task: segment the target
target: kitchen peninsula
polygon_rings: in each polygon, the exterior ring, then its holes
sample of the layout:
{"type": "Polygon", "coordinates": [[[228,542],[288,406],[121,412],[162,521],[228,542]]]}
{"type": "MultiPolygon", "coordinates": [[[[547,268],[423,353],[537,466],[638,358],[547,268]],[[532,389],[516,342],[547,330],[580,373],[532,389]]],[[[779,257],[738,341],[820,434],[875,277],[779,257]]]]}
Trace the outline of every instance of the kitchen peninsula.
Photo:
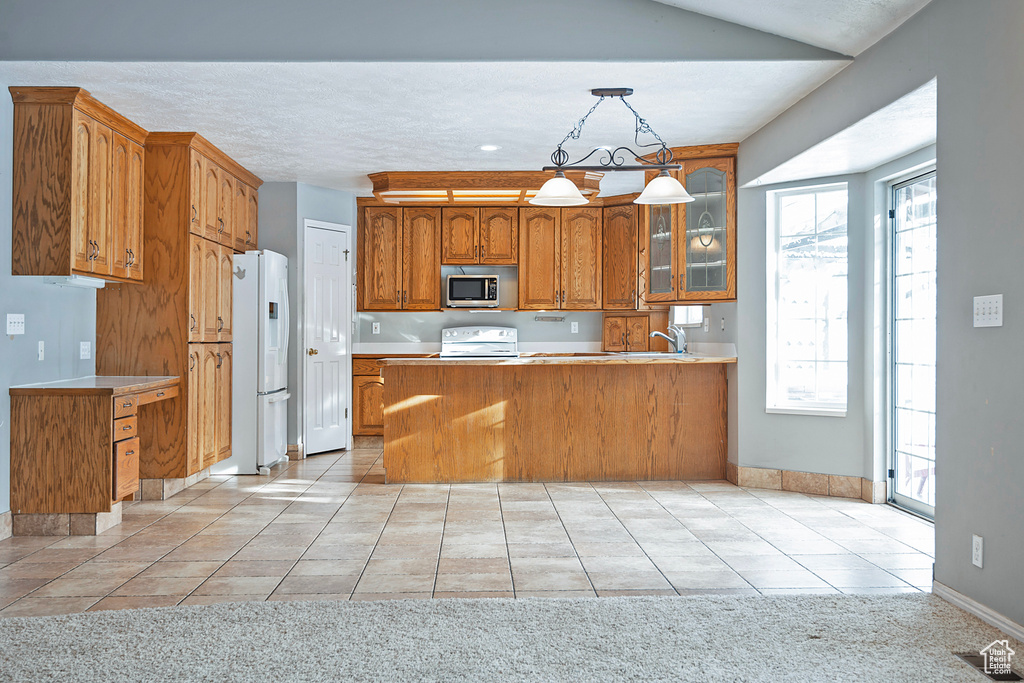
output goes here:
{"type": "Polygon", "coordinates": [[[387,482],[580,481],[720,479],[725,478],[727,438],[727,399],[726,364],[737,362],[734,356],[684,355],[666,353],[471,359],[393,358],[382,360],[384,384],[384,464],[387,482]]]}

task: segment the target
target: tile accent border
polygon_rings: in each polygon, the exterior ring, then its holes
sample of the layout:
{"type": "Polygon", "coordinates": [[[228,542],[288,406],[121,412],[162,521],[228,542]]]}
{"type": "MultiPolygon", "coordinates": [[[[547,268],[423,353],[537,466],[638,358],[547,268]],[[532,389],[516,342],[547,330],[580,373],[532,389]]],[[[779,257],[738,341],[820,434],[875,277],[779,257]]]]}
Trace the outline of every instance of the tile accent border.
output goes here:
{"type": "MultiPolygon", "coordinates": [[[[13,521],[7,536],[83,536],[99,534],[121,523],[122,519],[122,503],[118,502],[112,505],[111,511],[96,513],[31,513],[17,514],[5,513],[13,521]]],[[[0,539],[5,537],[0,533],[0,539]]]]}
{"type": "Polygon", "coordinates": [[[886,482],[873,482],[867,479],[855,477],[764,468],[742,467],[727,461],[726,472],[727,480],[740,487],[790,491],[814,495],[860,499],[873,504],[881,504],[886,502],[886,482]]]}
{"type": "Polygon", "coordinates": [[[988,624],[1000,630],[1004,633],[1020,641],[1024,641],[1024,626],[1013,621],[1007,617],[963,594],[933,579],[932,590],[933,594],[962,609],[972,614],[988,624]]]}
{"type": "Polygon", "coordinates": [[[185,478],[151,479],[140,479],[139,500],[147,501],[156,500],[165,500],[200,481],[209,478],[211,469],[207,468],[185,478]]]}
{"type": "Polygon", "coordinates": [[[353,436],[353,449],[379,448],[383,448],[383,436],[353,436]]]}
{"type": "Polygon", "coordinates": [[[287,444],[287,456],[290,461],[295,461],[303,459],[305,456],[304,452],[300,448],[298,444],[287,444]]]}
{"type": "Polygon", "coordinates": [[[13,517],[12,512],[9,511],[4,513],[0,513],[0,540],[13,536],[13,517]]]}

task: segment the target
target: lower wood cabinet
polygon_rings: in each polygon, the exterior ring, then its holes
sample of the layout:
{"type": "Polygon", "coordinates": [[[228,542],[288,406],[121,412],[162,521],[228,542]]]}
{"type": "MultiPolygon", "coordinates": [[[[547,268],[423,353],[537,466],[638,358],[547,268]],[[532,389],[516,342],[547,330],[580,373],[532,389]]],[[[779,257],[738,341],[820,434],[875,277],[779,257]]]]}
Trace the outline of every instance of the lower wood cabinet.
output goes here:
{"type": "Polygon", "coordinates": [[[603,323],[603,350],[607,352],[660,352],[670,350],[667,343],[661,338],[651,338],[650,333],[656,330],[665,332],[668,324],[668,311],[653,311],[649,313],[633,313],[617,315],[606,314],[603,323]]]}
{"type": "Polygon", "coordinates": [[[353,435],[383,435],[383,379],[379,376],[353,376],[353,435]]]}
{"type": "Polygon", "coordinates": [[[231,369],[232,349],[231,344],[215,344],[190,344],[189,403],[188,410],[189,421],[188,448],[189,474],[205,469],[231,455],[231,369]]]}

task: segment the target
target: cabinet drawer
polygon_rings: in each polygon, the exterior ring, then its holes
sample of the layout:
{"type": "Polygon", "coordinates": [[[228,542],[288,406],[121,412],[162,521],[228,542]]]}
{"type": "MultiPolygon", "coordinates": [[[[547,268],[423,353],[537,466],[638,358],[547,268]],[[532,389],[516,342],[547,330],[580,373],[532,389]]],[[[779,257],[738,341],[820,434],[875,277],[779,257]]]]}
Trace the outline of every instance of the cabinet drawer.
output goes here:
{"type": "Polygon", "coordinates": [[[140,442],[138,436],[130,439],[115,443],[114,448],[113,471],[113,500],[120,500],[138,491],[139,475],[139,456],[140,442]]]}
{"type": "Polygon", "coordinates": [[[114,431],[113,440],[116,442],[132,438],[137,436],[137,416],[131,416],[114,420],[114,431]]]}
{"type": "Polygon", "coordinates": [[[137,410],[138,400],[138,395],[123,395],[113,397],[114,405],[114,418],[120,418],[135,415],[137,410]]]}
{"type": "Polygon", "coordinates": [[[375,376],[379,375],[381,366],[380,362],[381,358],[353,358],[352,363],[352,374],[355,376],[375,376]]]}
{"type": "Polygon", "coordinates": [[[172,398],[178,395],[179,392],[178,385],[145,392],[138,394],[138,405],[144,405],[158,401],[172,398]]]}

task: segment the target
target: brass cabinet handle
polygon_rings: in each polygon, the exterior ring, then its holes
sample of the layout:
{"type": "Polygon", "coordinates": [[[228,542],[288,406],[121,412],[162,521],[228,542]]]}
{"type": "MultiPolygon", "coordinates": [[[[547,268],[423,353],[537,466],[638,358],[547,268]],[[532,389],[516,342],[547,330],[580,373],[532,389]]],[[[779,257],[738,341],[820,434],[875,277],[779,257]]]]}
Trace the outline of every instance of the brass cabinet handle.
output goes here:
{"type": "Polygon", "coordinates": [[[318,350],[313,348],[309,348],[307,352],[308,355],[311,356],[318,355],[318,350]]]}

